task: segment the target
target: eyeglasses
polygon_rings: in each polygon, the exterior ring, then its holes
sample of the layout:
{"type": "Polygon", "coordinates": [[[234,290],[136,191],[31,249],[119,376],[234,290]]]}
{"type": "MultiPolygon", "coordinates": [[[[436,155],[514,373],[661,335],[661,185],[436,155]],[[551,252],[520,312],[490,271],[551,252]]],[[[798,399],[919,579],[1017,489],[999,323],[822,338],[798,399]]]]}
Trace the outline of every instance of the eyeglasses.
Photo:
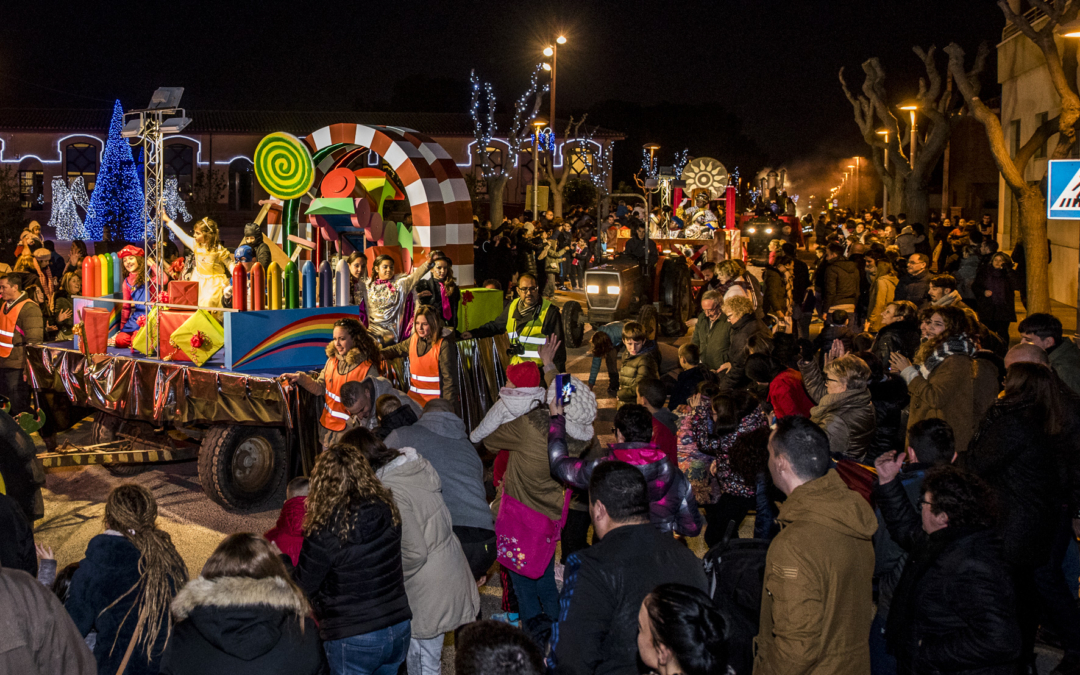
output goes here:
{"type": "Polygon", "coordinates": [[[933,503],[925,499],[920,499],[917,503],[920,508],[925,505],[928,506],[933,507],[933,503]]]}
{"type": "Polygon", "coordinates": [[[538,292],[538,286],[523,287],[519,286],[518,288],[519,292],[523,293],[538,292]]]}

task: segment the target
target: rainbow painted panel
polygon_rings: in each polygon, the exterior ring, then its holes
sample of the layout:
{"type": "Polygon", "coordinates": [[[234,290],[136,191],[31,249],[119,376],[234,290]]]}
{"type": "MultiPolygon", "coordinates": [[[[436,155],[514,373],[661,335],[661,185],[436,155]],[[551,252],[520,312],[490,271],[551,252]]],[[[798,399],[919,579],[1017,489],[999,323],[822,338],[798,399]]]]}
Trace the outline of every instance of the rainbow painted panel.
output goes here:
{"type": "Polygon", "coordinates": [[[290,309],[225,313],[225,366],[230,371],[263,371],[284,368],[294,370],[321,368],[326,362],[325,348],[332,338],[333,324],[342,318],[358,318],[358,307],[342,307],[290,309]]]}

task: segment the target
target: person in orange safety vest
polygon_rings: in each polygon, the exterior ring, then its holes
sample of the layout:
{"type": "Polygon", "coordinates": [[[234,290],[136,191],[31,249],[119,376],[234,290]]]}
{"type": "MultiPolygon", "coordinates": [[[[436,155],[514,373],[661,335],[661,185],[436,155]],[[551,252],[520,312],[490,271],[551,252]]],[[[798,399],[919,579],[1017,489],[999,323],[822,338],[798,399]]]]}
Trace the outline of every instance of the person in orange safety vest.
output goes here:
{"type": "Polygon", "coordinates": [[[445,327],[441,314],[432,306],[420,305],[416,310],[412,335],[407,341],[382,350],[381,357],[385,360],[401,357],[408,357],[409,369],[408,395],[422,407],[430,400],[440,398],[450,401],[460,411],[457,381],[457,346],[451,330],[445,327]]]}
{"type": "Polygon", "coordinates": [[[353,318],[344,318],[334,324],[332,341],[327,345],[326,351],[328,359],[323,369],[314,378],[310,373],[299,372],[282,375],[288,382],[297,384],[311,393],[324,396],[324,406],[320,420],[320,439],[325,449],[333,445],[350,426],[350,416],[341,402],[341,389],[344,383],[378,376],[380,359],[378,346],[360,322],[353,318]]]}

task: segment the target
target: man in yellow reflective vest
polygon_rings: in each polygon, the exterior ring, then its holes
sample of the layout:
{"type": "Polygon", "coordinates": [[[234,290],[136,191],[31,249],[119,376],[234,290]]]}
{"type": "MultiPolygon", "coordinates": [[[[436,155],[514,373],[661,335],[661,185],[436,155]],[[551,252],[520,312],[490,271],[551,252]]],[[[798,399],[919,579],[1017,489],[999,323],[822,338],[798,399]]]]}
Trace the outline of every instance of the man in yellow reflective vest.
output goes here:
{"type": "Polygon", "coordinates": [[[543,371],[544,365],[539,351],[550,335],[555,335],[559,343],[553,361],[559,372],[564,372],[566,365],[566,351],[563,342],[563,325],[560,310],[548,300],[541,298],[540,289],[535,277],[528,273],[519,275],[517,291],[519,296],[509,304],[498,318],[462,335],[463,339],[490,337],[506,333],[510,340],[509,352],[512,364],[532,359],[543,371]]]}

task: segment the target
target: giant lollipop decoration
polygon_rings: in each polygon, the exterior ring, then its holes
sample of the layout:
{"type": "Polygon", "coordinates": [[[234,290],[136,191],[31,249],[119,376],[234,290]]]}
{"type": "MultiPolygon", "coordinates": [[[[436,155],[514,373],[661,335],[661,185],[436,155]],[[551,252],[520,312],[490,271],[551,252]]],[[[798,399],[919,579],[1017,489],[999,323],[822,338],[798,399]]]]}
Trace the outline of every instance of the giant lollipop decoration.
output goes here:
{"type": "Polygon", "coordinates": [[[260,185],[276,198],[284,200],[296,199],[306,194],[312,187],[315,177],[315,167],[308,147],[297,137],[283,132],[276,132],[268,135],[261,140],[256,149],[254,159],[255,172],[260,185]]]}

